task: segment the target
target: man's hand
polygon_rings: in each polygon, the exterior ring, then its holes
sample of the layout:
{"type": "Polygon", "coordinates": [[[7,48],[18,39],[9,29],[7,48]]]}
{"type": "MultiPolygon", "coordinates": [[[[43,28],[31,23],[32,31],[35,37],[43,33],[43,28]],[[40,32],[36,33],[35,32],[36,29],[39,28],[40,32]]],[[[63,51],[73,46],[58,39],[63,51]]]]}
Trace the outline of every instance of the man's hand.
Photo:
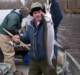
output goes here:
{"type": "Polygon", "coordinates": [[[16,43],[20,43],[20,36],[19,35],[15,35],[13,36],[12,37],[12,41],[16,43]]]}

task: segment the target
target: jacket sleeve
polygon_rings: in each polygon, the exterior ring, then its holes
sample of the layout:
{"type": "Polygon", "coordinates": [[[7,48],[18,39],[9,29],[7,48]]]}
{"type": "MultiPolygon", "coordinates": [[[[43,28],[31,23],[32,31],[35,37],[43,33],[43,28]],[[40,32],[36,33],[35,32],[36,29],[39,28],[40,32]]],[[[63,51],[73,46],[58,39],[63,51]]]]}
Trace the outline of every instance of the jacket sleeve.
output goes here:
{"type": "Polygon", "coordinates": [[[57,29],[59,25],[61,20],[62,20],[63,16],[60,9],[57,1],[55,0],[51,0],[51,9],[50,7],[51,11],[52,19],[53,20],[55,32],[57,32],[57,29]]]}
{"type": "Polygon", "coordinates": [[[5,28],[14,35],[19,33],[18,32],[18,31],[21,27],[20,17],[17,15],[9,15],[7,18],[7,26],[5,28]]]}

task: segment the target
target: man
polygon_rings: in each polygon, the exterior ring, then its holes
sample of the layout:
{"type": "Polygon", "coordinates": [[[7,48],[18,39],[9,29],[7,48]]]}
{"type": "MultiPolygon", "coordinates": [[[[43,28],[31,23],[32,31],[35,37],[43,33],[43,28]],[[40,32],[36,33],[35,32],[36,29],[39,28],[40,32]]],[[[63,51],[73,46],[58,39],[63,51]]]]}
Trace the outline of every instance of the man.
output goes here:
{"type": "MultiPolygon", "coordinates": [[[[29,75],[43,75],[41,74],[46,75],[57,75],[55,68],[51,67],[48,62],[47,59],[46,50],[47,52],[46,48],[47,49],[46,45],[46,41],[47,41],[46,37],[47,31],[46,33],[47,28],[46,27],[47,25],[45,24],[47,24],[45,19],[44,16],[43,9],[42,5],[38,2],[34,2],[36,3],[32,3],[31,8],[31,12],[30,13],[33,18],[30,23],[30,25],[27,25],[27,30],[26,31],[21,38],[22,41],[27,44],[30,43],[31,45],[31,49],[28,54],[29,54],[30,58],[30,63],[29,68],[30,66],[29,71],[29,75]]],[[[14,42],[15,40],[17,36],[17,34],[15,37],[13,37],[14,42]]]]}
{"type": "MultiPolygon", "coordinates": [[[[51,2],[51,7],[50,7],[52,18],[54,25],[55,38],[56,42],[57,40],[57,36],[58,28],[63,17],[63,15],[62,14],[58,3],[57,0],[49,0],[51,1],[50,4],[51,2]]],[[[57,59],[58,51],[59,49],[57,45],[54,46],[54,52],[57,59]]],[[[56,61],[57,63],[57,60],[56,61]]]]}
{"type": "Polygon", "coordinates": [[[4,63],[8,63],[11,64],[11,69],[14,74],[12,75],[18,75],[17,72],[15,64],[14,56],[15,58],[14,54],[15,56],[15,52],[14,48],[10,43],[11,40],[12,42],[12,39],[10,35],[8,34],[7,33],[4,29],[5,29],[14,35],[18,34],[18,30],[21,28],[21,24],[20,26],[22,19],[22,18],[21,14],[19,10],[12,10],[6,17],[3,22],[1,26],[0,27],[0,47],[4,56],[4,63]]]}

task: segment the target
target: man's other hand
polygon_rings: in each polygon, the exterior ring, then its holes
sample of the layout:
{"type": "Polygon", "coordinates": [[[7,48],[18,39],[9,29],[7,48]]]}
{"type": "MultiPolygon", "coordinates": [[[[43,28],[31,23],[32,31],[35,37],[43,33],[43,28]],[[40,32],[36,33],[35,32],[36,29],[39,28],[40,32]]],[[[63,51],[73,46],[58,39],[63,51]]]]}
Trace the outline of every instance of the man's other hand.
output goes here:
{"type": "Polygon", "coordinates": [[[16,43],[20,43],[20,36],[19,35],[15,35],[12,37],[12,41],[16,43]]]}

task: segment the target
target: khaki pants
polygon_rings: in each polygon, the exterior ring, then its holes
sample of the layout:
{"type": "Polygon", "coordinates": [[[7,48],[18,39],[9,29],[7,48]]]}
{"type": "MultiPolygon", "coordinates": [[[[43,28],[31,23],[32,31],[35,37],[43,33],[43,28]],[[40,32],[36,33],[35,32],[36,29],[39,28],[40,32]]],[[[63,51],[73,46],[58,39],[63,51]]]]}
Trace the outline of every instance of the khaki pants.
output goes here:
{"type": "Polygon", "coordinates": [[[54,68],[54,69],[49,66],[46,61],[47,60],[39,61],[31,60],[30,62],[30,66],[28,67],[30,67],[29,71],[29,75],[57,75],[56,68],[54,68]]]}
{"type": "Polygon", "coordinates": [[[10,37],[6,35],[0,34],[0,47],[4,56],[4,63],[10,63],[12,66],[12,72],[15,72],[16,70],[14,59],[15,51],[14,52],[14,47],[10,45],[9,41],[12,39],[10,37]]]}

